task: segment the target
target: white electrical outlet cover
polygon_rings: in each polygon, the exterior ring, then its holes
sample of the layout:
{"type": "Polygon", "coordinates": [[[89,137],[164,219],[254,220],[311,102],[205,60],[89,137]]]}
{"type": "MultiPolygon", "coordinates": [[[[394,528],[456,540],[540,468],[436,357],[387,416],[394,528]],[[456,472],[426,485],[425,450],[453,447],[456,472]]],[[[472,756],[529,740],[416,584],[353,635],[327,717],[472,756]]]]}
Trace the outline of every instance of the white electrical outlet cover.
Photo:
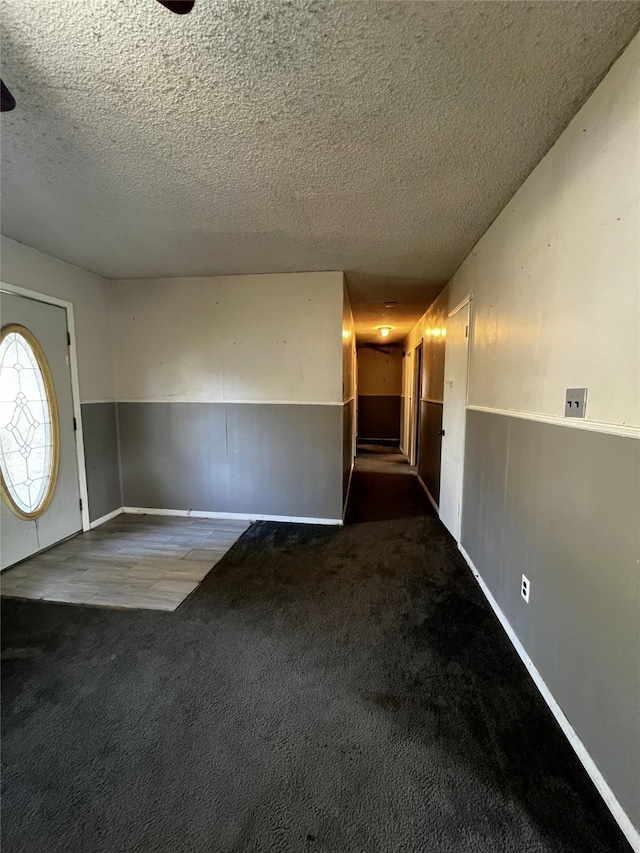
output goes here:
{"type": "Polygon", "coordinates": [[[530,582],[528,578],[524,575],[522,575],[521,588],[521,594],[524,600],[528,603],[530,594],[530,582]]]}

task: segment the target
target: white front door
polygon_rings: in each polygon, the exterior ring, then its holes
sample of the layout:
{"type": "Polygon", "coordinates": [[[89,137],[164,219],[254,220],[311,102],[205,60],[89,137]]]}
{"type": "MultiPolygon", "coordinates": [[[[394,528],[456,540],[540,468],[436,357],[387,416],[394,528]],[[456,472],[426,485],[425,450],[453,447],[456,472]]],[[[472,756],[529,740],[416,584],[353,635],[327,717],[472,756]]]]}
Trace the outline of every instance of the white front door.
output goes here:
{"type": "Polygon", "coordinates": [[[2,494],[0,513],[0,568],[4,569],[80,531],[82,524],[66,312],[64,308],[3,291],[0,297],[1,340],[0,345],[0,463],[2,494]]]}

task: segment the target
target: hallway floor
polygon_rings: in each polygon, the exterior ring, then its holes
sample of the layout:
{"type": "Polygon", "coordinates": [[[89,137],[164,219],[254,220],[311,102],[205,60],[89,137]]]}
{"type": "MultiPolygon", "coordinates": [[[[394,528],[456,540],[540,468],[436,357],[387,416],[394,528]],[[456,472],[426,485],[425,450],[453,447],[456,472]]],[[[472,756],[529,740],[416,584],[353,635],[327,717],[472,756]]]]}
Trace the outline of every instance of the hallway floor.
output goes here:
{"type": "Polygon", "coordinates": [[[3,853],[60,853],[270,851],[341,853],[609,853],[630,850],[533,685],[446,531],[435,517],[412,473],[377,472],[375,462],[360,459],[353,477],[349,524],[343,528],[269,523],[254,523],[175,612],[121,610],[39,601],[3,600],[3,853]]]}
{"type": "Polygon", "coordinates": [[[416,476],[416,468],[409,465],[406,457],[396,448],[372,444],[359,443],[358,446],[345,523],[349,524],[363,522],[418,517],[425,515],[435,517],[435,512],[416,476]]]}

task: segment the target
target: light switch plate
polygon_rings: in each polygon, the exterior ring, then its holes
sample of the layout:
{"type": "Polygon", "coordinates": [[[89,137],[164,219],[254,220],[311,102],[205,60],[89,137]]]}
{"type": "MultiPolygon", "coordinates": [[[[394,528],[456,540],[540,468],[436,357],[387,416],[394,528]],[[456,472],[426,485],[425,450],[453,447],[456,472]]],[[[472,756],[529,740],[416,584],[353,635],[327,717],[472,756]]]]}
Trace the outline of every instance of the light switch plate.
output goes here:
{"type": "Polygon", "coordinates": [[[587,388],[570,388],[566,390],[565,407],[565,417],[576,418],[584,418],[586,411],[587,388]]]}

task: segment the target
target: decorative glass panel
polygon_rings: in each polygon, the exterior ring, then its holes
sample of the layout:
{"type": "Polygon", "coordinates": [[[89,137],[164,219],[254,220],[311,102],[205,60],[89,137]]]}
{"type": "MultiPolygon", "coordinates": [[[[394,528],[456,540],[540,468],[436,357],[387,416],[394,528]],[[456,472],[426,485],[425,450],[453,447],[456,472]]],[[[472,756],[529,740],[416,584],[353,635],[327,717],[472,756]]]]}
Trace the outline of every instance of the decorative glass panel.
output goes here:
{"type": "Polygon", "coordinates": [[[0,345],[0,468],[3,496],[14,513],[25,518],[35,518],[45,510],[53,494],[58,465],[58,434],[57,409],[48,365],[38,342],[26,328],[16,325],[8,325],[2,329],[0,345]]]}

